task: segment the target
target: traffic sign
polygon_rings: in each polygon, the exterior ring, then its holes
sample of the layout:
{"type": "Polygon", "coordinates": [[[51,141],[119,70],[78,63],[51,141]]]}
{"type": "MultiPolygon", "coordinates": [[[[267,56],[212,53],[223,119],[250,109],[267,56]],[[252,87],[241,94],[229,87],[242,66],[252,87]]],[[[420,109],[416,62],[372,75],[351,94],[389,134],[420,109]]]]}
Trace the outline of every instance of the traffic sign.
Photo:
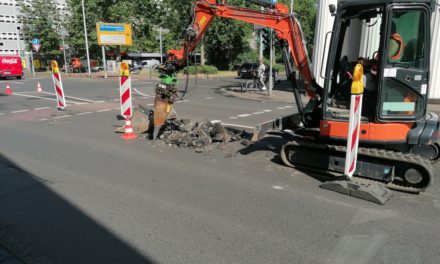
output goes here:
{"type": "Polygon", "coordinates": [[[41,43],[39,39],[35,38],[33,39],[31,40],[33,41],[31,41],[33,49],[37,52],[39,51],[41,47],[41,43]]]}
{"type": "Polygon", "coordinates": [[[98,45],[132,45],[132,33],[131,24],[111,23],[106,23],[98,22],[96,25],[97,31],[97,35],[98,45]]]}

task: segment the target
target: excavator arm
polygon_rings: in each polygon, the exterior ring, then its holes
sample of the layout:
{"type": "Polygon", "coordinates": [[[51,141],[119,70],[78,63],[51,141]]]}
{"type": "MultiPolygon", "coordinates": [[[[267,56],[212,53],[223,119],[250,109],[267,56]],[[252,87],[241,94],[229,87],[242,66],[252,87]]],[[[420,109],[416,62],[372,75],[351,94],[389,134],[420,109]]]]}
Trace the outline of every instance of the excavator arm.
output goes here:
{"type": "MultiPolygon", "coordinates": [[[[215,17],[222,17],[241,21],[274,29],[276,33],[277,38],[288,44],[294,66],[298,71],[304,83],[308,96],[319,100],[322,94],[322,88],[317,86],[311,71],[308,56],[299,22],[294,16],[289,14],[288,7],[282,4],[272,4],[270,0],[248,0],[248,1],[268,7],[268,10],[258,10],[233,6],[219,0],[195,0],[192,9],[192,14],[187,28],[185,32],[184,43],[181,49],[172,49],[167,52],[167,62],[159,67],[161,82],[156,88],[154,119],[154,131],[153,138],[156,138],[169,113],[171,112],[174,99],[176,95],[176,71],[181,70],[185,65],[188,60],[189,55],[196,47],[215,17]]],[[[301,98],[297,89],[293,89],[296,103],[303,122],[305,121],[303,108],[301,98]]]]}
{"type": "MultiPolygon", "coordinates": [[[[315,84],[313,75],[310,66],[304,40],[299,22],[294,16],[289,14],[288,7],[282,4],[275,4],[270,6],[269,10],[257,10],[227,5],[224,1],[212,0],[196,0],[193,7],[193,13],[188,27],[186,31],[185,41],[181,49],[172,49],[167,52],[167,63],[174,65],[175,69],[178,70],[184,67],[189,53],[193,51],[201,39],[215,17],[220,17],[233,19],[274,29],[278,38],[287,42],[293,59],[294,67],[297,69],[305,83],[305,87],[307,92],[310,97],[315,97],[316,94],[320,92],[315,84]]],[[[253,0],[254,3],[259,1],[253,0]]]]}

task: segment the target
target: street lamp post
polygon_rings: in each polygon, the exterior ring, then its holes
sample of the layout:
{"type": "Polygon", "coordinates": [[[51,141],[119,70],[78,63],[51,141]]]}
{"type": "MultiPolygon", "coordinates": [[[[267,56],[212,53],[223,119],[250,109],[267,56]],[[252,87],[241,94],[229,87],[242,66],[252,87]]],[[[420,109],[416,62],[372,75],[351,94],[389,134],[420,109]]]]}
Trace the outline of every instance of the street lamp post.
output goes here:
{"type": "Polygon", "coordinates": [[[87,35],[87,31],[85,15],[84,0],[81,0],[82,8],[83,18],[84,30],[85,38],[86,52],[88,68],[88,74],[90,78],[91,76],[90,61],[89,57],[88,40],[87,35]]]}

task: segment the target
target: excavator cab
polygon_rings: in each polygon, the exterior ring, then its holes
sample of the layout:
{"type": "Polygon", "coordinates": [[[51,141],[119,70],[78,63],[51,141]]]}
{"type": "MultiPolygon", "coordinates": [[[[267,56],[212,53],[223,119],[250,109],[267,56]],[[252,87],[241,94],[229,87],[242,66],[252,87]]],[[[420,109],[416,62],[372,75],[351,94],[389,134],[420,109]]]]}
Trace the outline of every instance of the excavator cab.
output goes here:
{"type": "Polygon", "coordinates": [[[365,89],[363,101],[361,140],[380,143],[406,143],[411,130],[420,122],[425,122],[427,102],[427,92],[429,84],[429,68],[430,24],[431,11],[429,7],[430,1],[422,1],[400,2],[386,0],[366,1],[340,1],[336,15],[329,53],[323,100],[323,118],[321,122],[321,136],[332,138],[346,138],[347,121],[349,116],[350,90],[354,66],[360,62],[364,68],[364,76],[363,81],[365,89]]]}

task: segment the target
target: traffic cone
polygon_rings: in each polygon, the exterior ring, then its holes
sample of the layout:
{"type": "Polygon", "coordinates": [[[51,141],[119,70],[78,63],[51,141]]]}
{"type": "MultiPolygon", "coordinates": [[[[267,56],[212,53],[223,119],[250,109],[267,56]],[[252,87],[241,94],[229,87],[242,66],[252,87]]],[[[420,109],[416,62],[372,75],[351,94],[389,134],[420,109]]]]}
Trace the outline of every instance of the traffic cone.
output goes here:
{"type": "Polygon", "coordinates": [[[8,84],[7,83],[6,88],[4,94],[7,95],[12,95],[12,93],[13,95],[12,90],[8,84]]]}
{"type": "Polygon", "coordinates": [[[125,129],[124,133],[121,137],[121,138],[126,139],[132,139],[137,138],[137,136],[133,131],[132,125],[131,122],[130,117],[126,116],[125,125],[125,129]]]}
{"type": "Polygon", "coordinates": [[[39,92],[39,93],[43,91],[39,82],[37,84],[37,92],[39,92]]]}

